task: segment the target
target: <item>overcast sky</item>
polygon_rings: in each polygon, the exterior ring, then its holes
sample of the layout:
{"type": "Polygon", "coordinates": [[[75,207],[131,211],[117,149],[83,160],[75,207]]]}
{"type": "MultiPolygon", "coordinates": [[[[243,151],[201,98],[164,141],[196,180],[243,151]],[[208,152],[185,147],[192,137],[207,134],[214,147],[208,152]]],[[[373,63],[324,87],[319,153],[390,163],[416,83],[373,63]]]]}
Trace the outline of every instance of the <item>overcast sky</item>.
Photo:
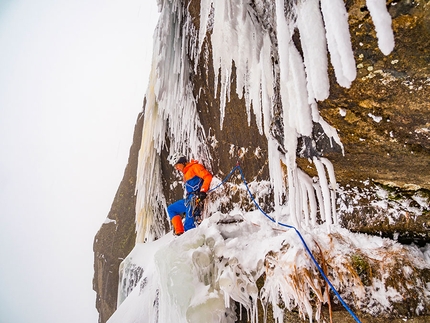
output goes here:
{"type": "Polygon", "coordinates": [[[83,323],[98,322],[95,307],[95,294],[92,290],[93,264],[92,244],[94,236],[106,217],[123,174],[127,160],[136,118],[141,109],[148,79],[152,52],[152,37],[158,17],[156,0],[0,0],[0,323],[83,323]]]}

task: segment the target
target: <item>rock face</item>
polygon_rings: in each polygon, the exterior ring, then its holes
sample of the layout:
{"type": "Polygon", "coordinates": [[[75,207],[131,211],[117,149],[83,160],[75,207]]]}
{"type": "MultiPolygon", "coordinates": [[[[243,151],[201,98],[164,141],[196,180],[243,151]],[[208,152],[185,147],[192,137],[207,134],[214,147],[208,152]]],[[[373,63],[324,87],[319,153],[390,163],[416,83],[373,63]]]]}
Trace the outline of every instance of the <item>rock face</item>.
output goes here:
{"type": "MultiPolygon", "coordinates": [[[[338,206],[341,210],[341,223],[348,229],[397,239],[401,242],[430,243],[430,102],[430,4],[424,0],[386,1],[392,18],[395,41],[394,51],[386,57],[377,49],[377,41],[372,20],[367,9],[365,0],[347,0],[352,44],[357,65],[357,78],[348,90],[336,84],[333,71],[330,71],[331,84],[330,97],[326,100],[318,103],[321,115],[328,123],[337,129],[344,148],[344,156],[339,146],[333,146],[325,139],[318,140],[318,129],[315,129],[315,138],[323,155],[332,161],[339,186],[338,206]]],[[[200,65],[195,73],[191,76],[201,121],[208,138],[207,144],[211,146],[211,134],[218,141],[211,152],[216,161],[212,166],[215,174],[223,178],[235,164],[240,150],[248,151],[240,161],[250,180],[268,179],[267,158],[267,140],[259,134],[254,120],[248,125],[244,120],[245,104],[243,99],[239,99],[232,83],[230,102],[227,103],[223,129],[219,128],[219,98],[213,86],[214,75],[209,51],[209,66],[200,65]]],[[[143,117],[139,117],[136,127],[128,165],[108,216],[109,221],[103,224],[94,241],[95,261],[94,289],[97,293],[97,308],[100,314],[99,322],[105,322],[115,309],[118,280],[118,265],[134,246],[135,232],[134,216],[136,169],[143,117]]],[[[200,3],[196,0],[184,0],[196,26],[199,22],[200,3]]],[[[168,188],[172,179],[169,165],[162,165],[166,181],[165,190],[168,201],[174,198],[168,188]]],[[[299,158],[298,165],[310,175],[317,174],[314,166],[305,158],[299,158]]]]}
{"type": "Polygon", "coordinates": [[[345,156],[337,154],[329,156],[336,166],[337,179],[343,184],[352,179],[359,180],[372,179],[376,182],[404,189],[430,189],[430,164],[429,160],[430,144],[429,104],[428,100],[430,81],[429,77],[430,67],[429,53],[430,49],[430,8],[425,1],[401,1],[389,4],[389,11],[393,19],[393,29],[395,36],[395,47],[391,55],[385,56],[377,50],[377,42],[371,20],[364,1],[349,1],[349,10],[352,41],[358,70],[357,78],[350,89],[342,89],[333,81],[329,99],[320,103],[321,113],[328,122],[337,128],[345,148],[345,156]]]}
{"type": "Polygon", "coordinates": [[[391,2],[388,7],[393,20],[393,29],[396,43],[393,52],[385,57],[377,49],[377,41],[371,18],[363,1],[348,1],[352,42],[358,70],[357,78],[350,89],[342,89],[333,81],[329,99],[320,103],[321,115],[338,130],[345,149],[345,156],[331,152],[326,155],[334,164],[338,183],[343,186],[355,187],[369,196],[362,201],[364,206],[369,199],[389,201],[387,208],[373,207],[357,208],[353,216],[344,217],[344,225],[353,230],[375,234],[379,231],[385,236],[396,237],[407,242],[430,243],[430,216],[429,212],[430,190],[430,107],[428,99],[430,92],[430,58],[430,7],[426,1],[405,1],[391,2]],[[393,221],[388,220],[393,209],[397,208],[397,219],[393,221]],[[365,215],[373,219],[369,224],[360,221],[365,215]],[[382,188],[386,192],[382,198],[375,192],[382,188]]]}
{"type": "Polygon", "coordinates": [[[135,190],[137,163],[141,140],[143,120],[143,114],[139,114],[134,132],[133,143],[131,147],[128,163],[122,180],[116,194],[110,211],[105,222],[101,227],[95,236],[93,249],[94,251],[94,268],[93,289],[97,292],[96,307],[99,313],[99,322],[106,322],[116,309],[118,285],[118,271],[120,263],[130,252],[134,248],[136,236],[135,229],[135,190]]]}

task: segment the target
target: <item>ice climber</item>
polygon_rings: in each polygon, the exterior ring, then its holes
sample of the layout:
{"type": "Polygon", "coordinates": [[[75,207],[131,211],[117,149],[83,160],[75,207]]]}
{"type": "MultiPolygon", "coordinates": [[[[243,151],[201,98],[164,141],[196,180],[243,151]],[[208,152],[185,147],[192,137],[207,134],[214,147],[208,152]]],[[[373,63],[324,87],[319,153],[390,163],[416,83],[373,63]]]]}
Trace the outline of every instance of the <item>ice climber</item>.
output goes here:
{"type": "Polygon", "coordinates": [[[176,152],[169,160],[171,165],[177,170],[183,173],[183,180],[186,192],[186,197],[171,204],[167,207],[167,211],[173,226],[173,231],[175,235],[180,235],[186,231],[195,228],[195,220],[193,214],[193,207],[197,198],[201,201],[205,200],[213,175],[201,164],[199,164],[195,159],[188,162],[186,157],[176,152]],[[183,223],[181,214],[185,214],[185,220],[183,223]]]}

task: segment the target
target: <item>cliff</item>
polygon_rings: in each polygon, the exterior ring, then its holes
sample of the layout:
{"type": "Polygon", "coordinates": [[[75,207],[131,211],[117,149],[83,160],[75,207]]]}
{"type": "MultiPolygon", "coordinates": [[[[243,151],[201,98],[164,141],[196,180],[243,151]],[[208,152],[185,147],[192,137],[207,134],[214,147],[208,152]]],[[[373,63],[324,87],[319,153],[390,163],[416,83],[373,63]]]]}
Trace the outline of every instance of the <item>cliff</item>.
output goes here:
{"type": "Polygon", "coordinates": [[[99,322],[106,322],[116,309],[119,279],[118,278],[118,271],[120,263],[130,252],[134,248],[136,236],[135,229],[135,204],[136,200],[135,193],[137,162],[137,158],[141,140],[143,120],[143,114],[140,114],[137,119],[133,140],[127,165],[123,177],[113,201],[110,211],[100,229],[95,236],[93,248],[94,252],[94,268],[93,289],[97,292],[96,307],[100,314],[99,318],[99,322]]]}
{"type": "MultiPolygon", "coordinates": [[[[379,50],[374,23],[364,0],[347,0],[346,5],[353,52],[356,64],[357,76],[349,87],[339,86],[333,65],[328,68],[330,91],[327,99],[318,101],[319,113],[326,122],[337,130],[343,148],[324,132],[321,125],[314,121],[311,136],[299,136],[296,155],[298,167],[311,177],[318,176],[318,171],[311,159],[316,156],[328,158],[333,165],[338,186],[336,203],[340,224],[351,231],[386,237],[407,244],[413,243],[422,246],[430,242],[430,114],[428,98],[430,94],[430,5],[424,0],[387,1],[387,8],[392,20],[395,44],[393,51],[386,56],[379,50]]],[[[214,73],[211,32],[208,28],[199,57],[191,49],[184,55],[188,57],[190,89],[204,136],[202,140],[208,151],[201,155],[216,176],[223,178],[239,160],[248,177],[254,181],[269,180],[269,148],[266,134],[259,129],[258,114],[248,113],[250,94],[237,89],[237,67],[233,64],[228,100],[223,102],[223,79],[214,73]],[[225,110],[219,109],[225,103],[225,110]]],[[[138,117],[128,165],[106,221],[97,234],[94,242],[95,260],[94,288],[97,293],[97,308],[100,314],[100,322],[106,322],[116,308],[119,264],[133,248],[136,238],[135,211],[138,156],[142,138],[143,117],[138,117]]],[[[201,1],[183,0],[176,23],[180,25],[185,39],[190,42],[201,27],[201,1]]],[[[176,179],[172,174],[172,169],[165,161],[169,153],[169,139],[160,152],[164,195],[168,203],[178,197],[180,189],[171,189],[171,185],[176,179]]],[[[266,17],[273,8],[273,1],[249,1],[263,29],[276,43],[275,22],[266,17]],[[257,6],[262,3],[266,6],[264,10],[257,6]]],[[[270,128],[274,138],[282,143],[283,130],[275,121],[270,128]]],[[[299,52],[303,55],[300,34],[296,29],[292,38],[299,52]]],[[[275,105],[280,103],[279,88],[275,88],[273,95],[275,105]]],[[[428,271],[420,273],[428,281],[428,271]]],[[[241,197],[235,196],[230,201],[240,201],[241,197]]],[[[275,54],[272,58],[275,65],[278,58],[275,54]]],[[[231,209],[228,201],[224,208],[231,209]]],[[[163,226],[169,226],[166,220],[163,226]]]]}

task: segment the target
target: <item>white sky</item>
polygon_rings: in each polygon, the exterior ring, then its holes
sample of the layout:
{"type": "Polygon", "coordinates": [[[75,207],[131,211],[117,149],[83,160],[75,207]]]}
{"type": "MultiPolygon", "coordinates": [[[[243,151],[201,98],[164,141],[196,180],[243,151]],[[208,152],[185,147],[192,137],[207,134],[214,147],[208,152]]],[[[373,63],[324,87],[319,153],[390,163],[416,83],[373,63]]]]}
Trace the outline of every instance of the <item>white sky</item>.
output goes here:
{"type": "Polygon", "coordinates": [[[92,244],[94,236],[107,215],[125,168],[136,118],[141,109],[149,73],[152,51],[152,37],[158,15],[156,0],[0,0],[0,323],[39,323],[98,322],[95,307],[95,294],[92,290],[93,264],[92,244]]]}

